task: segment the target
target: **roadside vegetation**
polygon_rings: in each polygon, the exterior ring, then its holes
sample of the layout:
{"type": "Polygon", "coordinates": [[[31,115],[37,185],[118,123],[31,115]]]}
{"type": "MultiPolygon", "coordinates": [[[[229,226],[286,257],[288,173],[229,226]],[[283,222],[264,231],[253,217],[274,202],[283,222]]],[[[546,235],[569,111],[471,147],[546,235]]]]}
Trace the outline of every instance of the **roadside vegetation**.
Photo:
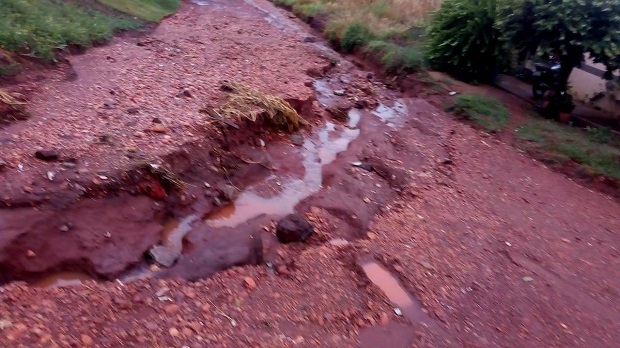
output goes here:
{"type": "Polygon", "coordinates": [[[605,128],[584,130],[571,127],[547,120],[533,118],[516,130],[516,135],[520,142],[520,146],[538,158],[547,162],[564,164],[569,161],[574,161],[587,173],[604,175],[620,181],[620,142],[612,136],[611,131],[605,128]]]}
{"type": "MultiPolygon", "coordinates": [[[[83,47],[88,47],[96,43],[102,42],[112,37],[118,31],[138,28],[143,24],[142,20],[151,21],[158,21],[164,16],[174,12],[180,3],[180,0],[100,0],[99,2],[114,9],[107,9],[103,6],[91,6],[95,3],[88,2],[53,0],[0,0],[0,49],[22,56],[53,60],[58,51],[72,45],[83,47]]],[[[14,64],[1,64],[0,71],[7,73],[14,70],[14,64]]]]}
{"type": "Polygon", "coordinates": [[[157,22],[176,11],[180,4],[180,0],[97,0],[101,3],[109,7],[119,11],[136,17],[140,19],[153,22],[157,22]]]}
{"type": "Polygon", "coordinates": [[[446,106],[446,111],[452,112],[457,116],[471,121],[485,130],[492,133],[497,132],[504,128],[508,123],[509,117],[509,113],[504,104],[495,98],[474,94],[464,94],[456,97],[454,101],[446,106]]]}
{"type": "Polygon", "coordinates": [[[439,8],[441,0],[301,0],[271,0],[276,4],[286,7],[301,18],[311,22],[320,28],[333,45],[345,52],[360,52],[372,56],[388,71],[392,73],[399,73],[403,71],[415,71],[423,68],[424,64],[423,43],[423,35],[431,12],[439,8]]]}

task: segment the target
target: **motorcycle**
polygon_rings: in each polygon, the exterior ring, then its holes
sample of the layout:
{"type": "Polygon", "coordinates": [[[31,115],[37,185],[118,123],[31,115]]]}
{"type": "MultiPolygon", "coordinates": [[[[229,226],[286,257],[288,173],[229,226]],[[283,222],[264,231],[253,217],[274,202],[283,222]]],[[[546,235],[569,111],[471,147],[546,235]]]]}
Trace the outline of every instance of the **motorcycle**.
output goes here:
{"type": "Polygon", "coordinates": [[[556,93],[558,88],[561,65],[560,63],[551,59],[548,63],[535,63],[535,70],[532,77],[532,93],[537,106],[544,110],[546,109],[556,93]]]}

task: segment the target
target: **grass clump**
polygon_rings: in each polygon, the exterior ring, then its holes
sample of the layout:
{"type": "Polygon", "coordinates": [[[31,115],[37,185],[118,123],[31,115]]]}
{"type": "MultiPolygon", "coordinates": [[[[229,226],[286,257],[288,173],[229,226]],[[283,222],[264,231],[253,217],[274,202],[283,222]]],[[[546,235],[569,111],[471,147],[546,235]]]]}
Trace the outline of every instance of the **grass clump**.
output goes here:
{"type": "Polygon", "coordinates": [[[371,34],[370,29],[360,22],[355,22],[345,28],[341,35],[339,35],[338,40],[340,47],[346,52],[352,52],[355,48],[363,46],[372,40],[372,32],[371,34]]]}
{"type": "Polygon", "coordinates": [[[118,11],[129,14],[143,20],[157,22],[166,16],[176,12],[176,11],[180,5],[180,0],[97,0],[101,3],[118,11]]]}
{"type": "Polygon", "coordinates": [[[306,120],[302,118],[290,104],[281,98],[263,93],[251,87],[240,83],[230,82],[226,82],[221,86],[224,90],[229,92],[228,99],[222,106],[215,110],[219,115],[225,118],[238,119],[247,119],[253,122],[263,121],[275,128],[287,131],[294,131],[308,124],[306,120]]]}
{"type": "Polygon", "coordinates": [[[591,131],[585,131],[546,120],[532,120],[517,129],[516,134],[522,141],[521,145],[530,151],[534,151],[545,160],[552,162],[564,162],[571,160],[597,174],[604,175],[620,181],[620,146],[613,145],[611,139],[604,137],[592,136],[591,131]]]}
{"type": "Polygon", "coordinates": [[[417,70],[423,67],[423,56],[420,49],[422,36],[430,13],[439,8],[441,1],[437,0],[272,0],[274,3],[288,7],[297,15],[305,19],[320,16],[324,27],[324,34],[335,46],[346,52],[350,52],[360,49],[376,58],[390,72],[400,72],[406,70],[417,70]]]}
{"type": "Polygon", "coordinates": [[[375,40],[368,43],[366,47],[367,52],[377,55],[388,72],[397,73],[407,70],[414,71],[422,69],[424,65],[424,54],[419,48],[411,46],[405,47],[392,43],[379,40],[375,40]]]}
{"type": "Polygon", "coordinates": [[[472,121],[486,130],[490,132],[497,132],[507,125],[509,117],[509,112],[502,102],[496,99],[476,94],[464,94],[456,97],[454,103],[448,106],[445,110],[453,112],[459,116],[472,121]]]}
{"type": "Polygon", "coordinates": [[[75,45],[87,47],[95,43],[104,41],[113,36],[116,31],[135,28],[141,24],[137,21],[121,16],[110,16],[91,8],[74,3],[54,0],[0,0],[0,47],[10,51],[25,55],[52,60],[57,49],[63,49],[69,45],[75,45]]]}

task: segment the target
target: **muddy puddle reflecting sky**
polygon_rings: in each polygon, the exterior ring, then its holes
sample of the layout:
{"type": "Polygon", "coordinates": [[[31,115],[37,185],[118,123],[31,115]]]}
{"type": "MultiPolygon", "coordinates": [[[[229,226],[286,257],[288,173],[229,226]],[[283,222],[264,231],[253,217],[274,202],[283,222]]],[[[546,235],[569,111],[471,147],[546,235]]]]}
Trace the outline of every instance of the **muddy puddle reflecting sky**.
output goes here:
{"type": "Polygon", "coordinates": [[[245,190],[236,200],[233,207],[227,211],[231,213],[227,216],[217,214],[209,219],[209,224],[214,227],[234,227],[250,219],[263,214],[281,216],[292,213],[296,205],[304,199],[320,190],[322,185],[322,167],[334,161],[339,153],[345,151],[351,142],[358,137],[360,132],[357,126],[359,115],[350,118],[355,122],[350,122],[347,127],[339,126],[329,122],[316,132],[315,136],[305,139],[300,152],[305,173],[302,178],[279,177],[274,175],[270,176],[265,182],[245,190]],[[275,192],[275,194],[267,195],[263,192],[275,192]]]}

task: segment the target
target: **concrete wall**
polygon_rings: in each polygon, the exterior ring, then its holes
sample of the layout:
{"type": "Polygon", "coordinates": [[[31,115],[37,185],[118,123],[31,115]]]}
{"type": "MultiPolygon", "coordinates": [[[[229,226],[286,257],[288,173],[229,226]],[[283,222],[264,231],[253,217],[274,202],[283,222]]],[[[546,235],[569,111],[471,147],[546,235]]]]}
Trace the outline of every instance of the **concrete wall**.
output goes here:
{"type": "Polygon", "coordinates": [[[575,98],[610,112],[615,115],[620,115],[620,90],[609,92],[606,86],[611,82],[601,78],[606,70],[605,65],[594,63],[589,57],[580,68],[575,68],[572,73],[569,79],[570,92],[575,98]],[[589,99],[600,93],[605,93],[605,96],[592,104],[589,99]]]}

